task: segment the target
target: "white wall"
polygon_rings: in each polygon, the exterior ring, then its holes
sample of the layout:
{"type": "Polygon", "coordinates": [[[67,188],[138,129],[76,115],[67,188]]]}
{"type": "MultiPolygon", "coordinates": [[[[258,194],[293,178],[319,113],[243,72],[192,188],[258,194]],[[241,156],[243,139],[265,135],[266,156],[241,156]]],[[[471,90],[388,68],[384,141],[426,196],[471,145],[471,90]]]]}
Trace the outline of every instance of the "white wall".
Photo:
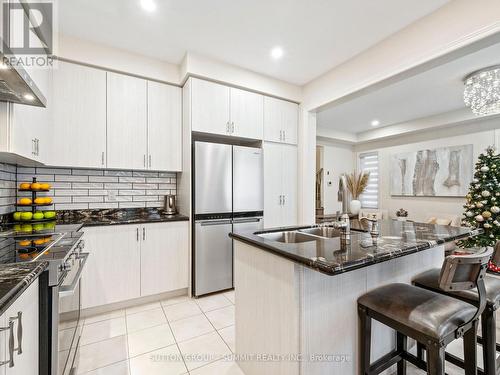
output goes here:
{"type": "Polygon", "coordinates": [[[176,84],[180,84],[180,66],[144,56],[108,46],[90,42],[80,39],[63,35],[58,35],[58,46],[55,55],[69,60],[96,66],[125,73],[176,84]]]}
{"type": "Polygon", "coordinates": [[[434,215],[440,213],[462,215],[465,198],[435,197],[390,197],[390,156],[395,153],[416,151],[429,148],[435,148],[458,145],[473,144],[474,164],[479,154],[485,150],[489,145],[493,145],[500,140],[498,136],[498,130],[494,126],[500,129],[500,120],[496,120],[498,125],[476,126],[469,125],[469,132],[465,131],[464,126],[458,127],[456,132],[450,129],[446,131],[433,131],[411,136],[406,136],[387,141],[354,146],[357,159],[360,152],[377,151],[379,155],[379,171],[380,175],[379,200],[381,209],[388,209],[391,217],[395,216],[395,211],[401,208],[408,210],[410,218],[416,220],[425,220],[428,215],[434,215]],[[480,131],[474,132],[479,127],[480,131]]]}
{"type": "Polygon", "coordinates": [[[354,157],[355,155],[353,147],[349,145],[332,143],[327,143],[319,141],[317,146],[321,146],[323,150],[322,154],[323,158],[322,163],[324,170],[324,180],[323,184],[324,200],[324,210],[325,214],[335,214],[336,212],[341,210],[341,202],[338,202],[338,190],[339,178],[342,173],[349,173],[353,172],[355,168],[354,157]]]}

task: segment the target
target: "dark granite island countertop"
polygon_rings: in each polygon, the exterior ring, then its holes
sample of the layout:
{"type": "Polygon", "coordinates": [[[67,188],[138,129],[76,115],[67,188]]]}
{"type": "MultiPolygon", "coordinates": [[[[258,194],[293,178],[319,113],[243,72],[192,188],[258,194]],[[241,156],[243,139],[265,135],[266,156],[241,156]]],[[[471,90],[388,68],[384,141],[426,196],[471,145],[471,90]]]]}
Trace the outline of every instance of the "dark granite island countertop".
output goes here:
{"type": "Polygon", "coordinates": [[[431,248],[445,243],[479,234],[478,230],[462,227],[456,227],[390,220],[379,221],[379,236],[374,239],[368,232],[368,224],[354,219],[351,223],[351,238],[350,243],[344,243],[339,237],[329,238],[310,237],[310,241],[295,243],[285,243],[272,240],[258,235],[283,231],[301,231],[315,226],[290,227],[267,230],[255,233],[249,232],[234,232],[230,234],[232,238],[255,246],[259,248],[307,266],[329,275],[335,275],[395,258],[400,257],[431,248]]]}
{"type": "Polygon", "coordinates": [[[163,210],[152,208],[140,208],[136,209],[106,209],[59,211],[57,213],[57,221],[58,225],[69,224],[81,224],[85,227],[95,226],[116,225],[139,224],[161,222],[184,221],[189,221],[188,217],[180,214],[168,215],[163,210]]]}
{"type": "Polygon", "coordinates": [[[49,263],[45,261],[41,262],[29,262],[13,264],[0,264],[0,315],[4,313],[9,306],[26,290],[39,275],[47,269],[49,263]]]}

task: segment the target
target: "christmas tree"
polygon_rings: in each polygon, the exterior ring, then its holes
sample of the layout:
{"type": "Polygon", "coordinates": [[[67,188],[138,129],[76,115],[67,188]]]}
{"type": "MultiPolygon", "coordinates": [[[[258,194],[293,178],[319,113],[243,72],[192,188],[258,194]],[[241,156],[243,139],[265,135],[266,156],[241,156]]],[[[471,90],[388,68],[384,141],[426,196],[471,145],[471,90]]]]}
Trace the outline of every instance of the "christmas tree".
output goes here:
{"type": "Polygon", "coordinates": [[[463,225],[473,228],[481,228],[484,232],[479,235],[459,242],[460,247],[473,247],[494,246],[500,239],[500,189],[499,185],[500,177],[500,155],[496,154],[493,147],[488,147],[485,153],[481,153],[475,167],[474,177],[470,186],[469,192],[466,197],[465,212],[462,221],[463,225]]]}

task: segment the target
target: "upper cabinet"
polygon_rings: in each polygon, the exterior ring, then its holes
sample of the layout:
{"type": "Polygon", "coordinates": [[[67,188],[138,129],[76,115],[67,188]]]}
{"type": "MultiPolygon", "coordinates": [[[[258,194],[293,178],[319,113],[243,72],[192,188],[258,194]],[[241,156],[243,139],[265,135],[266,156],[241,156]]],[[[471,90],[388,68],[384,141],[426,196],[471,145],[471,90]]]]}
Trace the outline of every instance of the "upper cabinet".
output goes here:
{"type": "Polygon", "coordinates": [[[107,77],[107,168],[130,169],[147,169],[147,81],[139,78],[108,72],[107,77]]]}
{"type": "Polygon", "coordinates": [[[52,150],[56,150],[47,162],[52,165],[88,168],[104,168],[106,161],[106,71],[60,61],[57,70],[54,75],[54,85],[53,90],[54,110],[52,138],[53,144],[52,150]]]}
{"type": "Polygon", "coordinates": [[[273,142],[277,142],[291,144],[297,144],[298,138],[297,132],[298,130],[298,105],[287,101],[269,97],[264,97],[264,140],[273,142]]]}
{"type": "Polygon", "coordinates": [[[181,88],[153,82],[148,82],[148,167],[153,170],[182,171],[182,130],[181,126],[182,120],[182,109],[181,88]]]}
{"type": "Polygon", "coordinates": [[[191,112],[192,130],[194,131],[215,134],[230,135],[230,88],[226,86],[220,85],[212,82],[196,79],[192,79],[191,88],[191,112]]]}
{"type": "Polygon", "coordinates": [[[192,131],[220,135],[233,136],[252,139],[262,139],[263,133],[263,96],[258,94],[199,79],[191,79],[191,123],[192,131]]]}

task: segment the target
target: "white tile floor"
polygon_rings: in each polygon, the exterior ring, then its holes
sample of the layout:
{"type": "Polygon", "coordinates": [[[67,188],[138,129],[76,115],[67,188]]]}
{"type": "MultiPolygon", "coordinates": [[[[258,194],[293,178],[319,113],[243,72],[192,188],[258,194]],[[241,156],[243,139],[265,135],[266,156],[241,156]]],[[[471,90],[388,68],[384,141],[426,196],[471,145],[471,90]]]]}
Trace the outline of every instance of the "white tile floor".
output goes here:
{"type": "MultiPolygon", "coordinates": [[[[96,375],[175,375],[180,374],[203,375],[244,375],[236,363],[232,361],[231,355],[234,351],[234,291],[197,299],[191,299],[187,297],[178,297],[168,300],[116,311],[85,319],[81,342],[79,374],[96,375]]],[[[460,375],[465,372],[447,362],[446,372],[450,375],[460,375]]],[[[418,375],[426,373],[408,364],[408,375],[418,375]]],[[[462,350],[460,346],[454,349],[458,355],[462,350]]],[[[497,334],[500,338],[500,328],[497,326],[497,334]]],[[[64,334],[61,339],[64,347],[64,334]]]]}
{"type": "Polygon", "coordinates": [[[96,375],[174,375],[181,374],[204,375],[244,375],[230,355],[234,352],[234,291],[192,300],[187,297],[178,297],[160,302],[152,303],[91,317],[85,319],[79,356],[79,374],[96,375]]]}

